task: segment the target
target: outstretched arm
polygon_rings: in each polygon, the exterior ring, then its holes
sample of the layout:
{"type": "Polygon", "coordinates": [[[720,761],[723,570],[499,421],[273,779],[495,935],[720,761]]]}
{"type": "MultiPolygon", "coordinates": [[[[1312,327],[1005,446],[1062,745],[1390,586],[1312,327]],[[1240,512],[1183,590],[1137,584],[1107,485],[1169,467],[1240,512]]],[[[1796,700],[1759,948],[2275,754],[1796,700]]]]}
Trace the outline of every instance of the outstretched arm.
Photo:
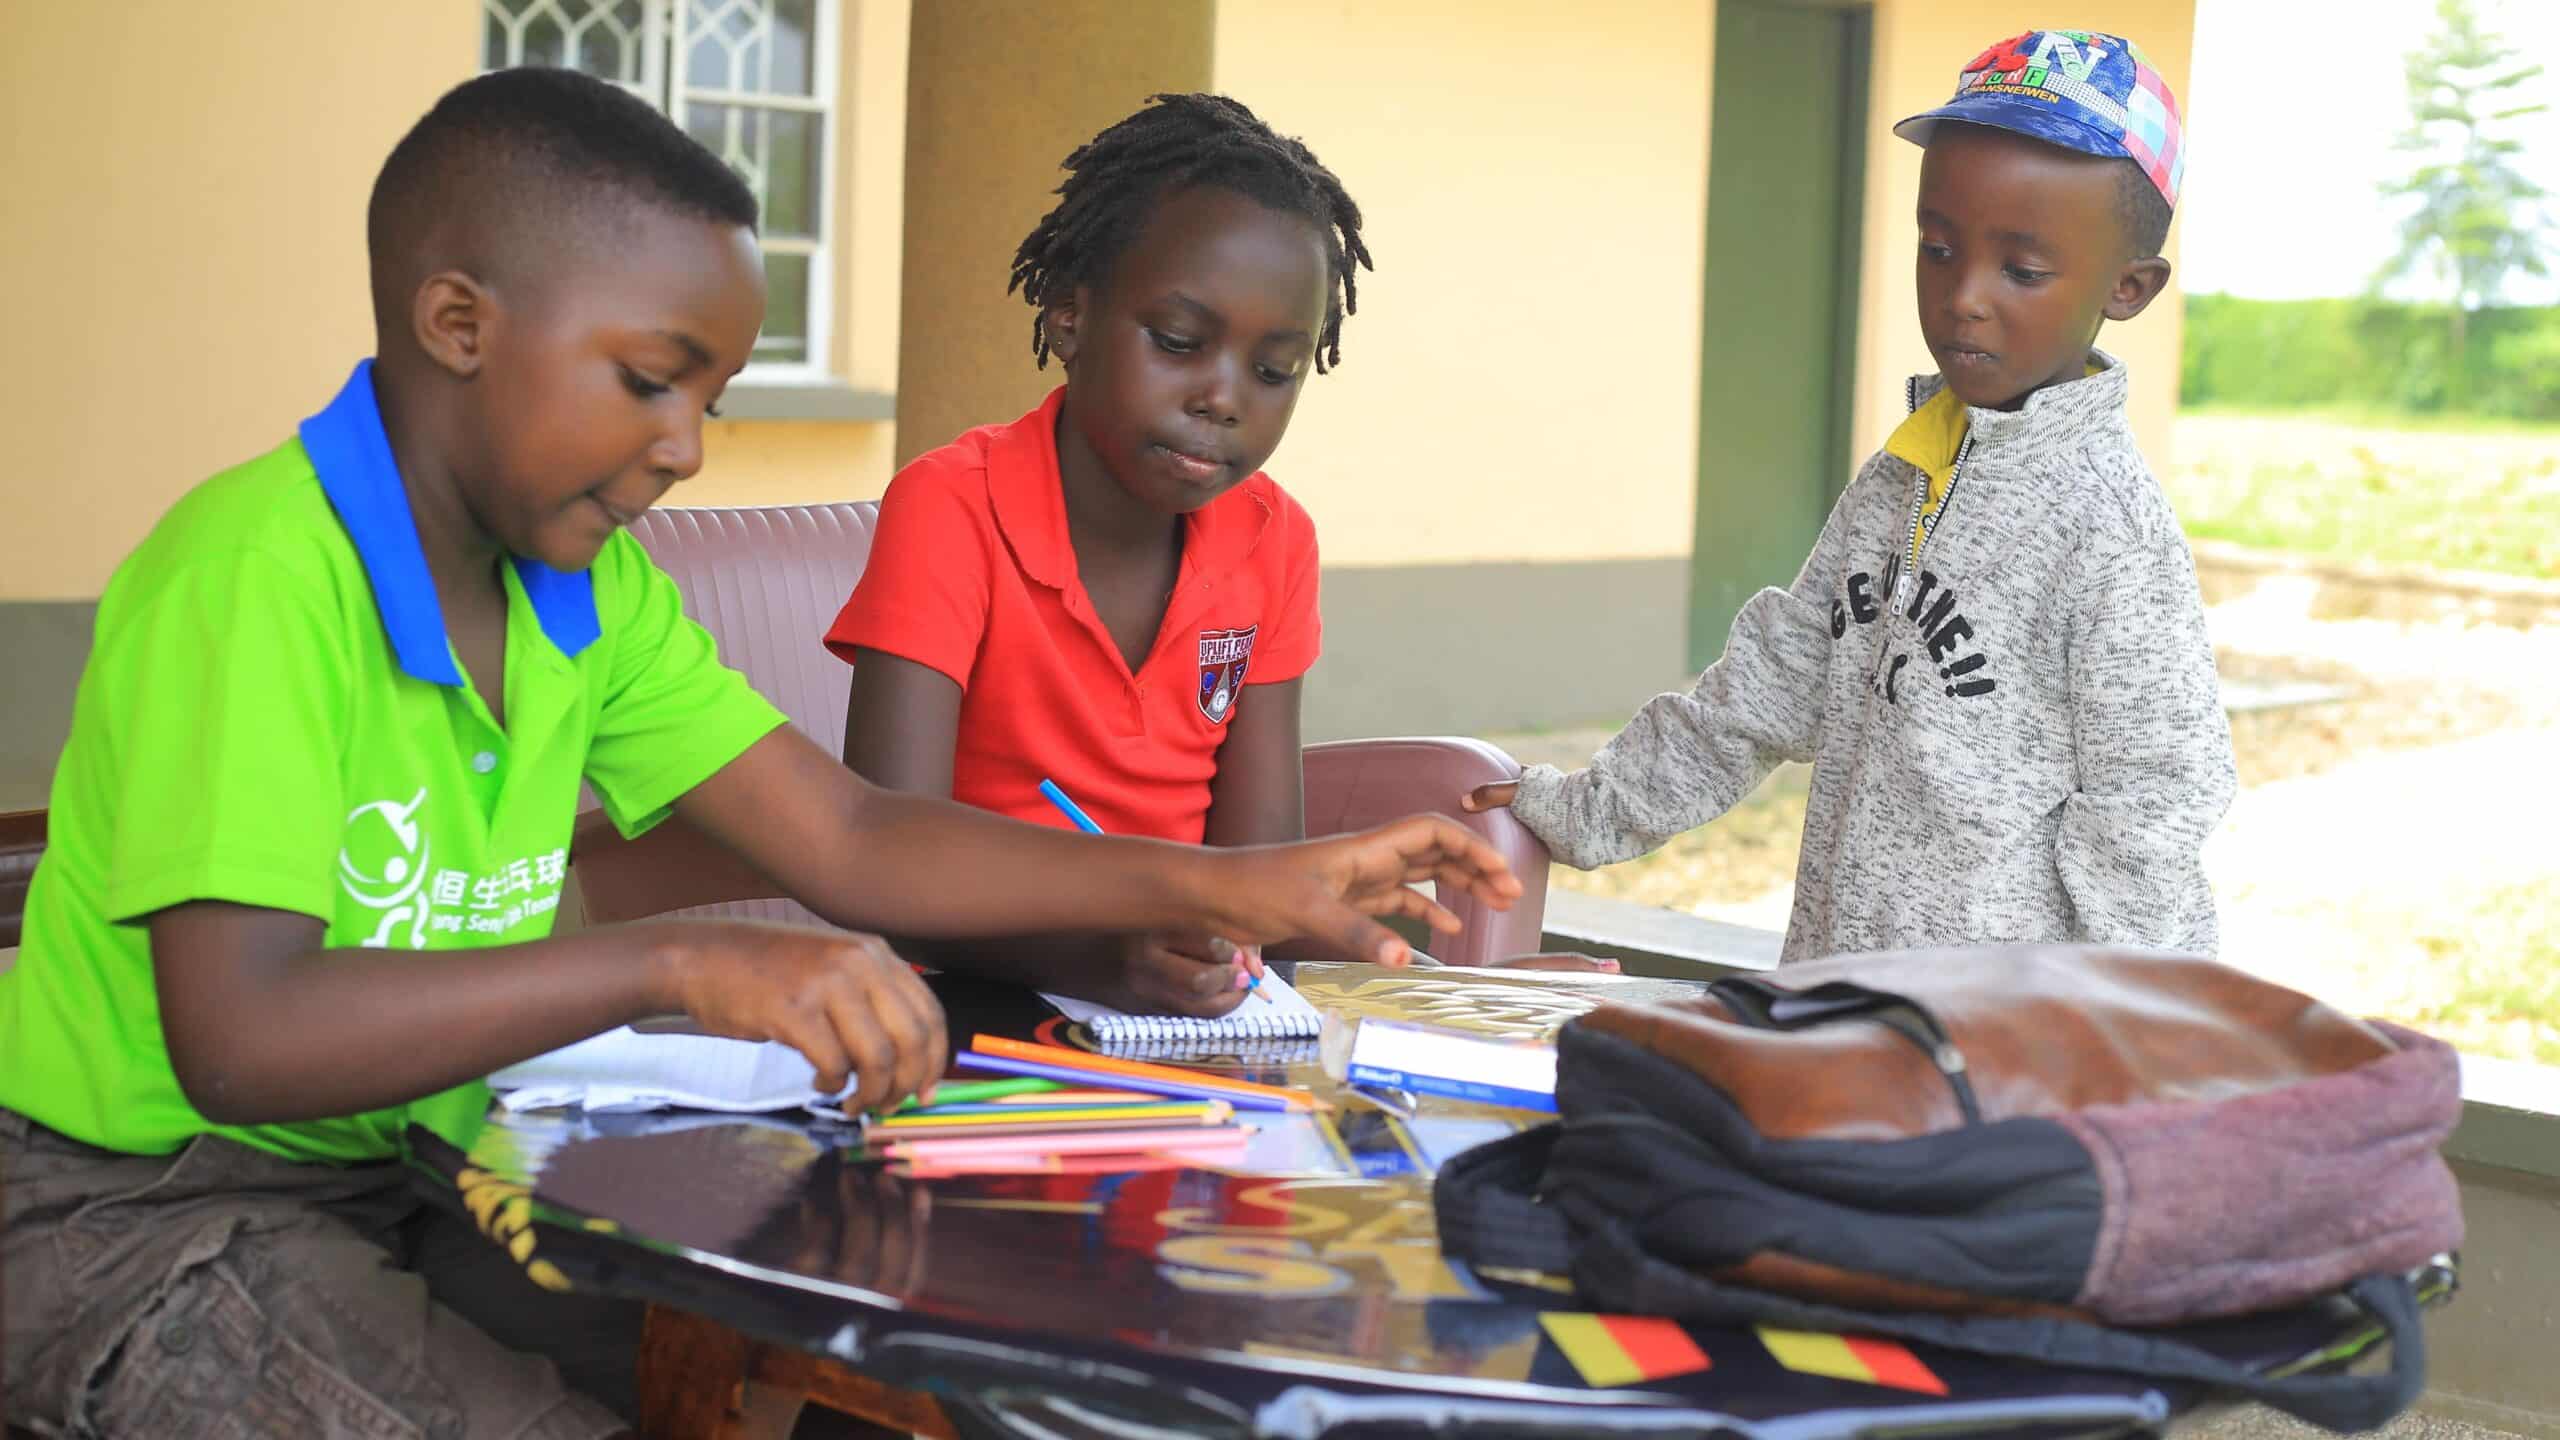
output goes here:
{"type": "Polygon", "coordinates": [[[1516,783],[1480,786],[1462,800],[1471,812],[1508,804],[1558,859],[1583,870],[1631,859],[1727,811],[1783,761],[1811,759],[1821,741],[1832,649],[1846,623],[1835,611],[1835,590],[1845,553],[1843,513],[1873,474],[1871,465],[1844,493],[1791,586],[1764,589],[1746,601],[1732,624],[1724,652],[1686,692],[1665,693],[1648,702],[1584,769],[1568,775],[1551,766],[1530,766],[1516,783]]]}
{"type": "Polygon", "coordinates": [[[1531,766],[1518,781],[1477,787],[1463,802],[1471,812],[1507,804],[1566,863],[1585,869],[1632,859],[1724,813],[1785,760],[1810,758],[1818,741],[1831,638],[1820,610],[1791,592],[1769,589],[1752,598],[1736,621],[1725,654],[1686,692],[1665,693],[1648,702],[1582,771],[1566,774],[1548,766],[1531,766]]]}
{"type": "MultiPolygon", "coordinates": [[[[1020,937],[933,941],[898,935],[893,941],[903,953],[936,967],[1011,981],[1095,1001],[1134,1013],[1224,1014],[1244,997],[1234,986],[1238,947],[1205,933],[1178,935],[1120,931],[1052,933],[1020,937]]],[[[940,798],[951,794],[962,688],[943,672],[912,659],[859,647],[849,694],[844,754],[853,771],[883,788],[940,798]]]]}
{"type": "Polygon", "coordinates": [[[1246,946],[1311,935],[1360,956],[1395,965],[1409,958],[1407,945],[1374,917],[1402,915],[1453,931],[1456,918],[1407,886],[1431,878],[1505,908],[1521,888],[1497,852],[1452,820],[1420,815],[1360,834],[1295,845],[1216,850],[1132,838],[1088,836],[1017,822],[942,800],[894,792],[870,784],[788,727],[771,732],[676,803],[680,813],[764,872],[803,903],[841,925],[935,938],[1022,935],[1048,930],[1200,929],[1246,946]]]}

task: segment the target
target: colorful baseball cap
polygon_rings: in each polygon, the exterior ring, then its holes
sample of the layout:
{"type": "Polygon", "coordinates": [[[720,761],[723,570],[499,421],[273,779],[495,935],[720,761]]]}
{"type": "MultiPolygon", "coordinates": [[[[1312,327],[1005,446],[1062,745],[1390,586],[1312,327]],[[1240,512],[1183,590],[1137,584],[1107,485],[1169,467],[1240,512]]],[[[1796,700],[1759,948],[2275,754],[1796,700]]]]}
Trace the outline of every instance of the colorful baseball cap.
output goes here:
{"type": "Polygon", "coordinates": [[[2134,159],[2174,209],[2184,166],[2183,124],[2178,104],[2167,83],[2137,45],[2122,37],[2090,31],[2042,30],[2025,33],[1990,47],[1963,68],[1954,97],[1942,106],[1898,122],[1893,133],[1925,146],[1937,121],[1948,120],[2007,130],[2081,153],[2134,159]]]}

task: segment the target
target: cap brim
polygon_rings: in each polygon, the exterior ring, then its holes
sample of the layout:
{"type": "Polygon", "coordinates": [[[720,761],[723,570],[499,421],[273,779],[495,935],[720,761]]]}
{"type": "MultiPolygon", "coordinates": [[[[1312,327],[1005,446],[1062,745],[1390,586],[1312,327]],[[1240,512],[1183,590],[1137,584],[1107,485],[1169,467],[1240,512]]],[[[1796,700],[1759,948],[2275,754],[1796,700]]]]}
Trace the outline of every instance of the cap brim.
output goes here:
{"type": "Polygon", "coordinates": [[[2077,119],[2057,114],[2050,104],[2015,96],[1995,94],[1973,94],[1900,121],[1892,128],[1896,136],[1925,147],[1931,140],[1938,122],[1951,121],[2008,131],[2079,153],[2108,158],[2130,158],[2120,135],[2111,134],[2077,119]]]}

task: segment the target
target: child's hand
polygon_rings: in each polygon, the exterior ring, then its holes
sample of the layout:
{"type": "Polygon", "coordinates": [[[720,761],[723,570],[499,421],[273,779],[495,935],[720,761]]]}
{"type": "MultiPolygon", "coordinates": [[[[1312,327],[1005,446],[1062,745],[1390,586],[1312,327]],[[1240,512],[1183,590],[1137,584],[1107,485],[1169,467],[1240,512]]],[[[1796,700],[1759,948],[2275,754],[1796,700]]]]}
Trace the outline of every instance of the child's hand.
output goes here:
{"type": "Polygon", "coordinates": [[[1480,813],[1496,808],[1506,808],[1511,805],[1518,791],[1518,783],[1514,781],[1490,783],[1476,787],[1461,798],[1462,808],[1469,813],[1480,813]]]}
{"type": "Polygon", "coordinates": [[[816,1087],[831,1093],[853,1076],[859,1085],[842,1103],[850,1114],[922,1092],[946,1072],[948,1038],[942,1008],[917,975],[877,936],[741,923],[684,926],[665,963],[664,1000],[714,1034],[755,1041],[780,1040],[801,1052],[817,1071],[816,1087]]]}
{"type": "Polygon", "coordinates": [[[1363,832],[1297,844],[1202,852],[1205,915],[1215,932],[1254,945],[1307,936],[1380,964],[1403,965],[1411,959],[1410,946],[1372,916],[1421,918],[1435,931],[1452,934],[1461,926],[1455,915],[1409,885],[1431,880],[1461,890],[1498,909],[1506,909],[1523,888],[1499,853],[1482,839],[1445,816],[1417,815],[1363,832]]]}
{"type": "Polygon", "coordinates": [[[1248,992],[1237,983],[1244,960],[1252,953],[1226,940],[1196,932],[1153,932],[1122,936],[1117,943],[1119,966],[1112,993],[1100,997],[1120,1011],[1141,1014],[1176,1014],[1212,1018],[1226,1014],[1246,998],[1248,992]]]}

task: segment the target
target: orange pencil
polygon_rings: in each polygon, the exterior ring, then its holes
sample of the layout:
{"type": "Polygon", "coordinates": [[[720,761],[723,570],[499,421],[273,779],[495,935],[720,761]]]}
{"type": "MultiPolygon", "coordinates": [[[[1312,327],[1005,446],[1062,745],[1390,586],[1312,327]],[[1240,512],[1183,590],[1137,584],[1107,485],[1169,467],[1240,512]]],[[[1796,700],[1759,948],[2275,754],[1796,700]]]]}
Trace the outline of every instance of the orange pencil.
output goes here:
{"type": "Polygon", "coordinates": [[[1216,1076],[1199,1071],[1089,1054],[1080,1051],[980,1034],[973,1037],[970,1048],[978,1052],[1090,1072],[1178,1082],[1209,1089],[1256,1095],[1284,1102],[1294,1109],[1314,1109],[1322,1105],[1315,1097],[1303,1091],[1216,1076]]]}

